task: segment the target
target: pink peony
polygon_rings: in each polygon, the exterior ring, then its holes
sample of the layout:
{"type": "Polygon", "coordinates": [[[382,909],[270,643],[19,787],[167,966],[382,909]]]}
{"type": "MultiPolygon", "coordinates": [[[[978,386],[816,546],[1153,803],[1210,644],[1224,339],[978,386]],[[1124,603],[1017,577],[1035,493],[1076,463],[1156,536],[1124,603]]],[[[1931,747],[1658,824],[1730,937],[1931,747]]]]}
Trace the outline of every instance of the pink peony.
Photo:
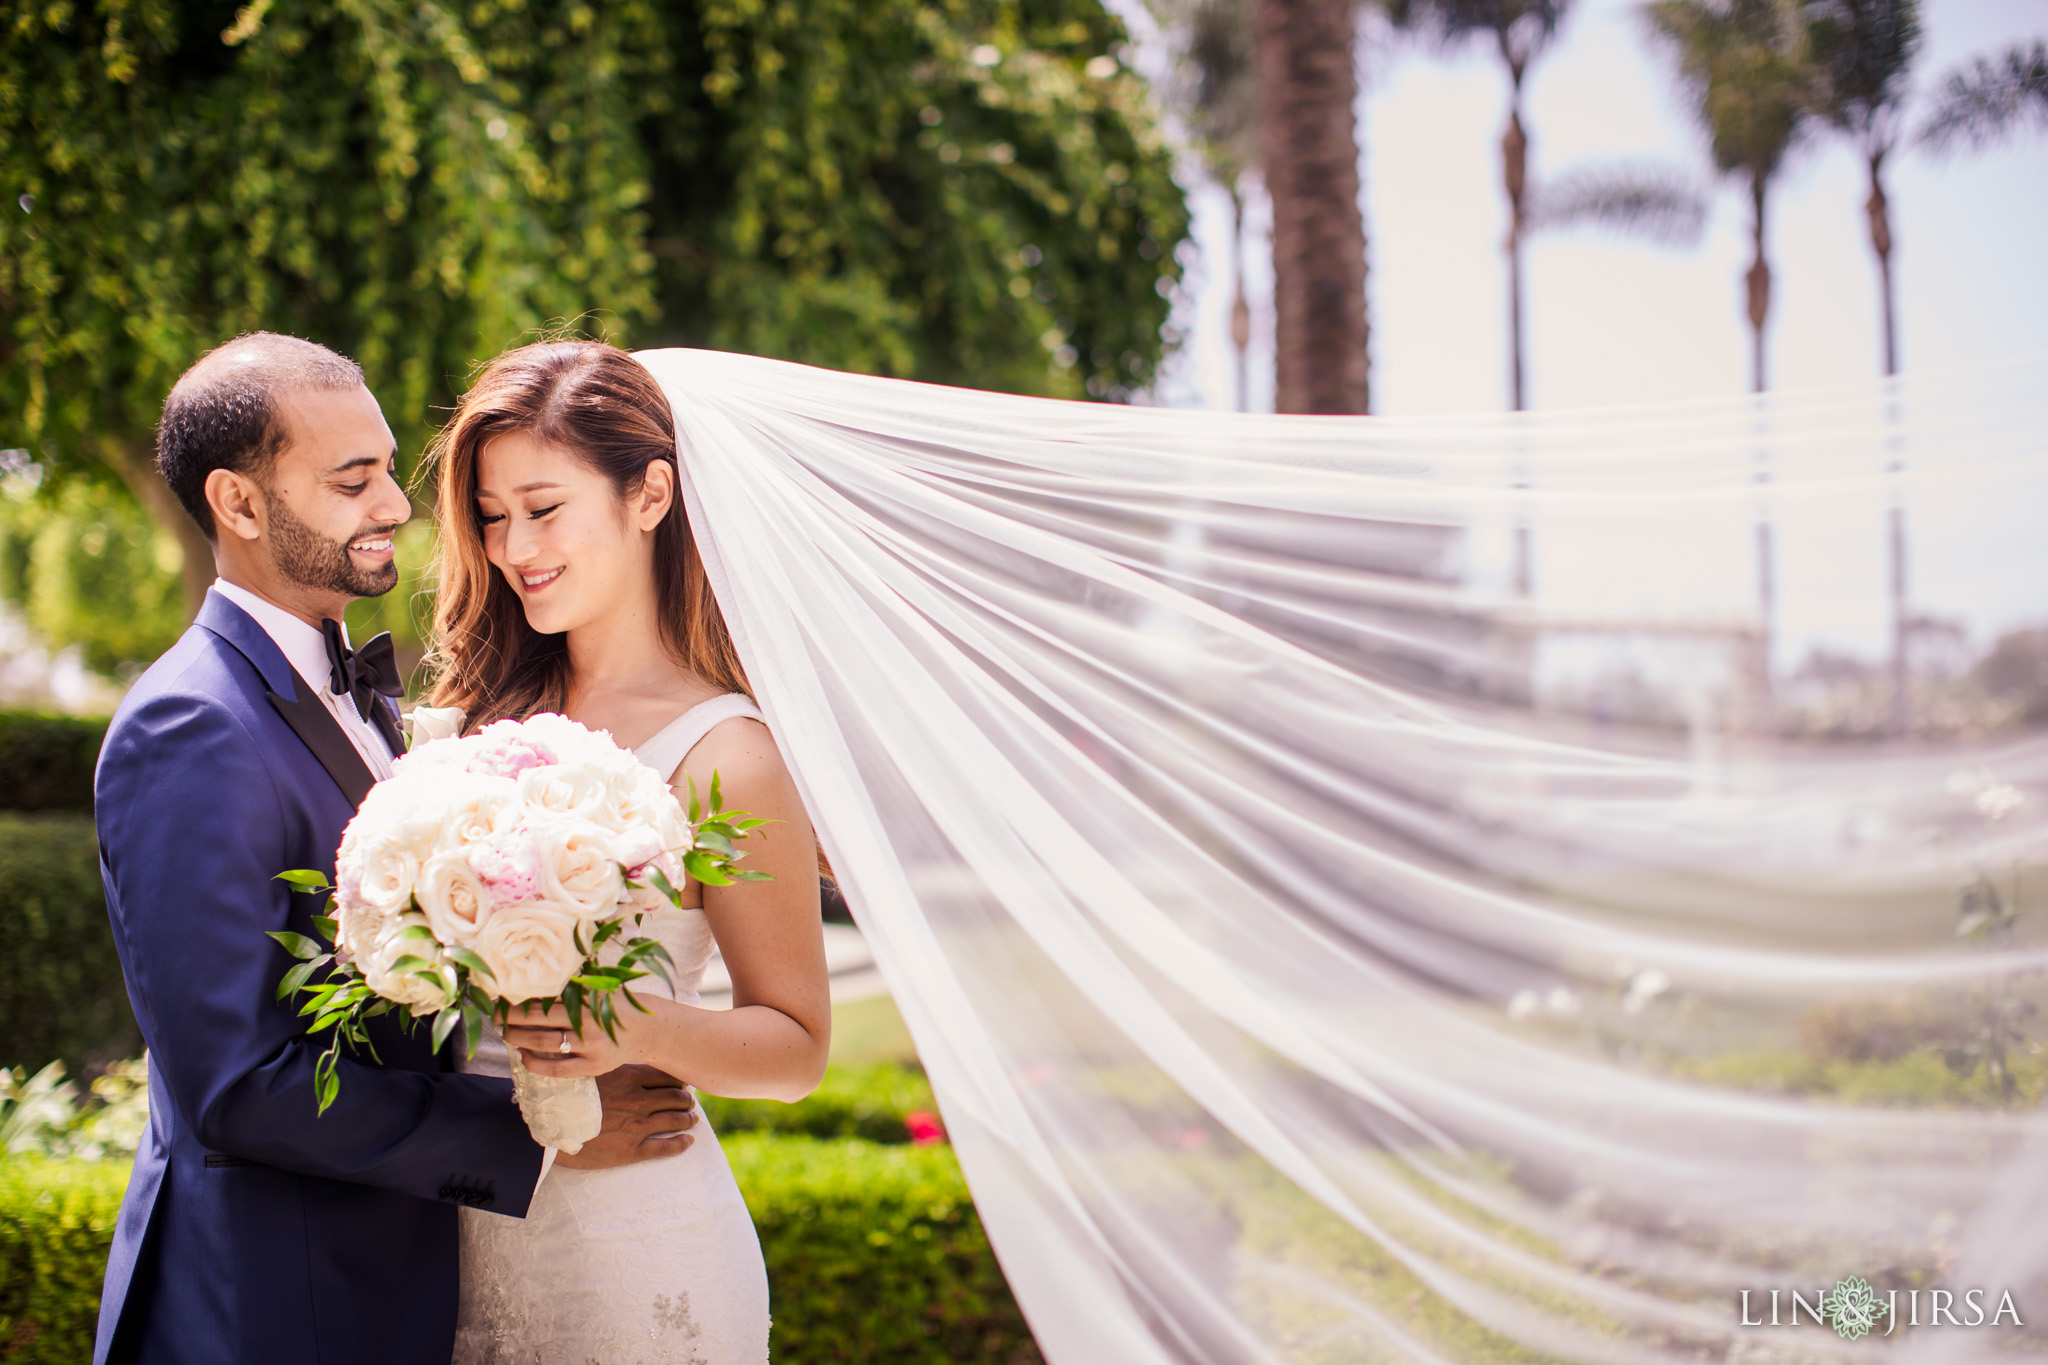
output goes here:
{"type": "Polygon", "coordinates": [[[484,885],[490,905],[494,908],[534,899],[540,892],[540,867],[536,850],[524,831],[517,829],[493,835],[472,845],[467,854],[470,865],[484,885]]]}
{"type": "Polygon", "coordinates": [[[481,748],[468,762],[468,772],[511,779],[530,768],[552,766],[559,761],[545,744],[517,735],[498,738],[481,748]]]}

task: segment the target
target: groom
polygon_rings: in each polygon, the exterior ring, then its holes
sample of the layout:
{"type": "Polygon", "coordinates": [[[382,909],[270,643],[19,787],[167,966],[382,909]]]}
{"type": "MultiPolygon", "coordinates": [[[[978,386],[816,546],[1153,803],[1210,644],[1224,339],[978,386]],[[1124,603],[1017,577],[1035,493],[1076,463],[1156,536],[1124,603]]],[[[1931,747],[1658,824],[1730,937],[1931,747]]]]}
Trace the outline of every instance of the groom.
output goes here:
{"type": "MultiPolygon", "coordinates": [[[[148,1048],[151,1127],[138,1153],[108,1261],[94,1363],[249,1365],[374,1360],[381,1365],[447,1365],[457,1316],[457,1207],[523,1217],[547,1168],[502,1079],[452,1073],[450,1056],[388,1014],[371,1025],[376,1054],[342,1062],[338,1100],[317,1116],[312,1068],[321,1045],[274,989],[292,961],[265,931],[309,932],[325,897],[293,892],[273,874],[298,867],[332,871],[341,832],[365,793],[402,750],[388,637],[352,653],[338,624],[350,599],[387,593],[397,582],[391,535],[410,513],[394,474],[394,440],[355,363],[311,342],[259,332],[217,347],[183,375],[166,402],[158,432],[158,469],[213,545],[218,578],[191,628],[133,687],[110,726],[96,774],[95,806],[107,903],[133,1007],[148,1048]]],[[[695,1118],[687,1092],[659,1072],[632,1068],[605,1078],[606,1131],[563,1165],[618,1165],[682,1151],[695,1118]]]]}

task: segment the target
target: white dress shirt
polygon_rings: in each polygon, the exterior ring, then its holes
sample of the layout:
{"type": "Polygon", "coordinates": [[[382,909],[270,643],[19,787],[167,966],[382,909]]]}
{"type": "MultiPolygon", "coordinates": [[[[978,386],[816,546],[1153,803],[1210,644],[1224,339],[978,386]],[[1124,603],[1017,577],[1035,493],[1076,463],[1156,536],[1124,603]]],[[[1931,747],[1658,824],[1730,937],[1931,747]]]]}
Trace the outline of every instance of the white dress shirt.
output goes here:
{"type": "MultiPolygon", "coordinates": [[[[392,775],[393,755],[374,724],[358,712],[352,694],[335,694],[329,687],[331,668],[323,632],[290,612],[225,579],[216,579],[214,588],[250,615],[278,646],[300,679],[320,698],[364,760],[376,781],[392,775]]],[[[342,637],[345,645],[349,644],[345,623],[342,637]]]]}
{"type": "MultiPolygon", "coordinates": [[[[213,588],[250,615],[270,636],[304,684],[312,689],[322,700],[378,781],[392,776],[393,757],[380,731],[357,711],[352,694],[334,694],[329,687],[331,668],[323,633],[294,614],[225,579],[216,579],[213,588]]],[[[555,1161],[556,1149],[545,1148],[540,1176],[536,1181],[536,1191],[555,1161]]],[[[343,624],[343,644],[350,644],[343,624]]]]}

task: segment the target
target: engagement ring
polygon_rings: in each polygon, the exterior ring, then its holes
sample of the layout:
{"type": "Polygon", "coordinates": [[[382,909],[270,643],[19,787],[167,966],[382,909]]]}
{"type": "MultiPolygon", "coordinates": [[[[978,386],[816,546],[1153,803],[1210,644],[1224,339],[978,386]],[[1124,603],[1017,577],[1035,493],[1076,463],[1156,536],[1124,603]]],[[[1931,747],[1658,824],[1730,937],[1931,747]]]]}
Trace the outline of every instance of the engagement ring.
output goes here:
{"type": "Polygon", "coordinates": [[[566,1054],[571,1051],[571,1043],[569,1033],[565,1030],[561,1035],[558,1049],[560,1053],[566,1054]]]}

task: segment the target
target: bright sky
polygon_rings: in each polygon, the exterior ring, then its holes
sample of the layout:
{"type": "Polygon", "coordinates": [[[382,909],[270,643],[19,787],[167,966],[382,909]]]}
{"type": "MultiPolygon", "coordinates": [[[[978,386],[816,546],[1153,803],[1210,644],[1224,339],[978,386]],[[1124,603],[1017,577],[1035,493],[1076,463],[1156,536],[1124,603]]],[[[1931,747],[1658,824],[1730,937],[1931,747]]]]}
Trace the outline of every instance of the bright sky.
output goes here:
{"type": "MultiPolygon", "coordinates": [[[[1535,181],[1587,164],[1656,163],[1680,169],[1713,194],[1706,233],[1696,247],[1672,250],[1587,228],[1532,240],[1527,253],[1531,407],[1551,409],[1735,396],[1748,389],[1749,345],[1741,278],[1749,263],[1747,204],[1733,183],[1714,183],[1707,151],[1670,76],[1668,59],[1646,41],[1636,0],[1582,0],[1528,80],[1526,115],[1535,181]]],[[[1476,45],[1453,56],[1368,28],[1361,112],[1375,411],[1400,415],[1487,413],[1506,406],[1504,228],[1498,145],[1506,110],[1505,76],[1490,48],[1476,45]]],[[[2048,351],[2048,134],[2026,131],[2000,149],[1936,162],[1909,148],[1889,171],[1903,369],[1950,367],[2048,351]]],[[[1773,189],[1769,244],[1775,280],[1768,346],[1773,387],[1828,385],[1875,377],[1881,365],[1876,275],[1863,208],[1867,190],[1862,160],[1840,139],[1818,134],[1793,154],[1773,189]]],[[[1781,666],[1822,641],[1878,655],[1887,633],[1880,540],[1873,532],[1853,546],[1794,533],[1785,547],[1781,666]]],[[[1213,186],[1197,190],[1189,338],[1157,395],[1174,406],[1235,406],[1225,320],[1232,288],[1227,199],[1213,186]]],[[[1984,630],[2048,616],[2048,561],[1996,578],[1932,541],[1917,544],[1919,605],[1971,617],[1984,630]]],[[[1923,6],[1926,35],[1916,70],[1921,95],[1964,59],[2048,34],[2048,5],[2036,0],[1933,0],[1923,6]]],[[[1247,283],[1255,314],[1250,407],[1271,410],[1270,270],[1263,203],[1254,206],[1247,283]]],[[[1641,575],[1647,592],[1668,596],[1682,575],[1745,580],[1747,534],[1731,523],[1709,560],[1671,558],[1641,575]]],[[[1574,565],[1538,534],[1538,596],[1569,593],[1574,565]]],[[[1474,564],[1498,567],[1503,546],[1475,527],[1474,564]]],[[[2029,516],[2048,516],[2048,489],[2031,488],[2029,516]]]]}

